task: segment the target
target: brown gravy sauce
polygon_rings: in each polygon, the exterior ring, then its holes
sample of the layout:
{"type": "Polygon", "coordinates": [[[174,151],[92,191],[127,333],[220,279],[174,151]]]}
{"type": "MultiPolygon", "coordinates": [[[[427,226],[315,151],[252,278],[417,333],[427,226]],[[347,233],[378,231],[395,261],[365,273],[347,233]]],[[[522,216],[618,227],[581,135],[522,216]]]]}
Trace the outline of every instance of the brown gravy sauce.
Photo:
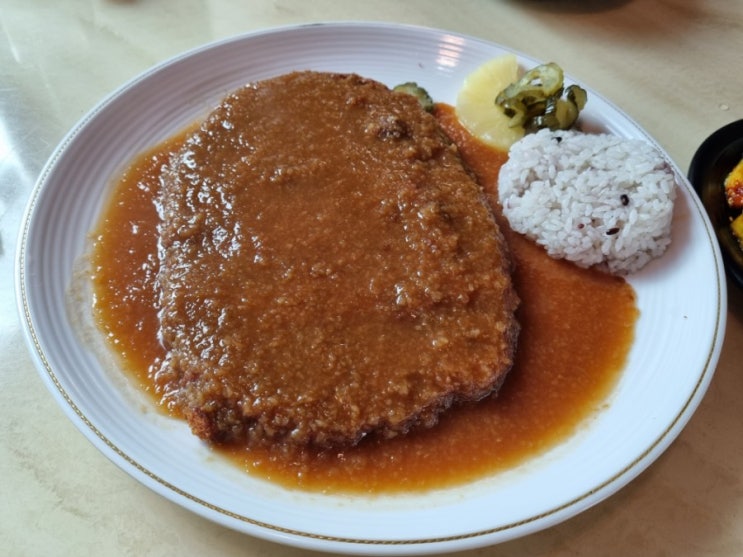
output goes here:
{"type": "MultiPolygon", "coordinates": [[[[632,342],[638,312],[633,289],[625,280],[549,258],[542,249],[510,230],[499,216],[515,261],[515,284],[523,302],[517,314],[522,327],[515,365],[497,397],[448,411],[435,428],[388,440],[366,439],[355,448],[332,451],[306,451],[300,455],[288,455],[280,450],[225,447],[216,448],[248,472],[286,486],[322,492],[385,493],[419,491],[454,486],[514,467],[563,441],[601,407],[619,375],[632,342]]],[[[157,247],[155,193],[159,187],[159,169],[186,136],[184,132],[137,158],[120,179],[93,237],[91,257],[94,320],[134,381],[160,404],[152,376],[165,352],[157,339],[156,299],[157,247]]],[[[451,107],[442,105],[437,108],[437,117],[459,148],[464,159],[478,177],[495,208],[498,170],[507,157],[472,138],[458,123],[451,107]]]]}

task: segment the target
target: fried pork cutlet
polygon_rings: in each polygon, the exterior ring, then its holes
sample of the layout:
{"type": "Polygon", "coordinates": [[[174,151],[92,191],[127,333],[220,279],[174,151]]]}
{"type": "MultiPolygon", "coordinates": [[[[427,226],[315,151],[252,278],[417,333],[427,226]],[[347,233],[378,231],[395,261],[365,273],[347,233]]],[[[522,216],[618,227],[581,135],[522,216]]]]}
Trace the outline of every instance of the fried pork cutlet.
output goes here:
{"type": "Polygon", "coordinates": [[[422,110],[415,98],[356,75],[298,72],[249,85],[226,97],[173,158],[163,177],[161,194],[160,333],[168,355],[155,380],[165,401],[186,416],[195,434],[213,442],[272,443],[324,447],[354,444],[370,433],[391,437],[436,422],[440,413],[455,403],[480,399],[496,392],[511,366],[519,327],[513,316],[518,302],[511,282],[509,257],[501,234],[482,193],[432,115],[422,110]]]}

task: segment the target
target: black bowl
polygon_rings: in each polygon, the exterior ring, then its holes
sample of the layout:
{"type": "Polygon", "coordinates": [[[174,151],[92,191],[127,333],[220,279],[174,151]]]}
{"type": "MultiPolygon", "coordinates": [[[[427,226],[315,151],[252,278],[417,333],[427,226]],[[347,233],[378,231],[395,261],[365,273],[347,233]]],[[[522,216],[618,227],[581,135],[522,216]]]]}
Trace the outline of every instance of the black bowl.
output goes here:
{"type": "Polygon", "coordinates": [[[693,157],[688,172],[688,177],[705,207],[717,236],[728,274],[739,286],[743,288],[743,250],[730,229],[730,221],[737,213],[730,210],[726,202],[723,183],[726,177],[743,157],[743,120],[738,120],[721,128],[708,137],[700,146],[693,157]]]}

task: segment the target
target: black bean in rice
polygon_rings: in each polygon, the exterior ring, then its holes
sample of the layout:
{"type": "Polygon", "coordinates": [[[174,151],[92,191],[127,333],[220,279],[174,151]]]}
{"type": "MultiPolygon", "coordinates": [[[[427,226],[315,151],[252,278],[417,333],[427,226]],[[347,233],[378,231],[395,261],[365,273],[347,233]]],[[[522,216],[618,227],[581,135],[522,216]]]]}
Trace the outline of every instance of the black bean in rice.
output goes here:
{"type": "Polygon", "coordinates": [[[575,131],[557,131],[543,130],[523,138],[511,147],[508,160],[501,169],[499,179],[499,198],[505,216],[514,230],[527,236],[543,246],[552,257],[567,259],[582,267],[598,266],[614,274],[624,275],[638,271],[652,259],[664,253],[671,240],[671,222],[676,191],[675,173],[657,148],[645,141],[629,139],[607,134],[588,134],[575,131]]]}

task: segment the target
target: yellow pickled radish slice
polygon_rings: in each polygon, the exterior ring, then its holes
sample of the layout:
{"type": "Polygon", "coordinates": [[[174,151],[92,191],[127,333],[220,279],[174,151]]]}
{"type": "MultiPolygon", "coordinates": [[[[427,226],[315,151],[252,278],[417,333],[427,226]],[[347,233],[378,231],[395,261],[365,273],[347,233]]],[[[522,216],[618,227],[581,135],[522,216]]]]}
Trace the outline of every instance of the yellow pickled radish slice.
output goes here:
{"type": "Polygon", "coordinates": [[[519,69],[516,55],[507,54],[486,62],[466,77],[457,97],[455,108],[457,117],[469,132],[487,144],[507,151],[512,144],[525,136],[523,127],[510,127],[510,119],[495,102],[496,96],[506,87],[517,80],[519,76],[519,69]]]}

